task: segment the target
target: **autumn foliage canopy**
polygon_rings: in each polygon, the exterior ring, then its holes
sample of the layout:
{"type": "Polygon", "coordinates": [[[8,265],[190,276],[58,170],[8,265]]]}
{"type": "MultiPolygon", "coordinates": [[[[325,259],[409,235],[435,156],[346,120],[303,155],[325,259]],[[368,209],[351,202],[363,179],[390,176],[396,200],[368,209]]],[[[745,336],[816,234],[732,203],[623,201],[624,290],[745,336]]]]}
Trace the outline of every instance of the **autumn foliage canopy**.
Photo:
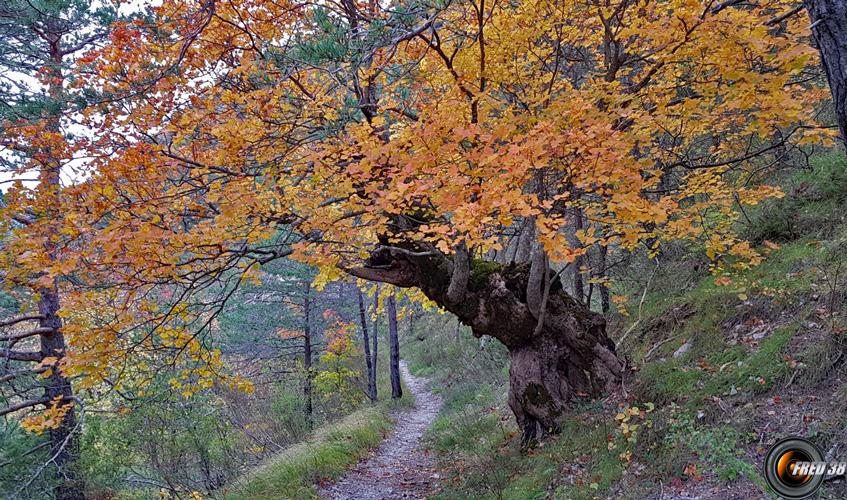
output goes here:
{"type": "Polygon", "coordinates": [[[61,213],[31,226],[8,225],[12,238],[3,248],[2,263],[11,284],[62,278],[64,329],[69,348],[59,367],[85,389],[108,383],[122,391],[142,391],[158,363],[177,364],[183,370],[172,386],[186,392],[221,379],[244,388],[248,382],[226,374],[219,352],[206,346],[216,313],[240,282],[257,278],[261,264],[288,256],[320,267],[322,283],[356,271],[377,245],[450,257],[460,250],[482,260],[506,252],[518,228],[530,227],[553,267],[571,263],[594,245],[618,251],[657,251],[664,241],[681,241],[707,253],[718,276],[758,263],[760,254],[732,231],[740,208],[781,194],[758,181],[759,158],[773,149],[774,142],[828,141],[830,134],[816,126],[816,105],[824,96],[806,21],[798,17],[769,22],[793,6],[786,0],[729,6],[712,1],[475,0],[383,3],[348,0],[315,3],[292,0],[166,0],[137,19],[114,25],[107,40],[80,58],[67,92],[95,96],[73,116],[80,134],[53,134],[40,122],[10,126],[18,145],[45,150],[71,164],[78,180],[52,196],[39,196],[39,188],[18,184],[7,195],[7,213],[61,213]],[[45,258],[44,246],[58,249],[56,258],[45,258]],[[585,221],[573,232],[575,216],[585,221]]]}

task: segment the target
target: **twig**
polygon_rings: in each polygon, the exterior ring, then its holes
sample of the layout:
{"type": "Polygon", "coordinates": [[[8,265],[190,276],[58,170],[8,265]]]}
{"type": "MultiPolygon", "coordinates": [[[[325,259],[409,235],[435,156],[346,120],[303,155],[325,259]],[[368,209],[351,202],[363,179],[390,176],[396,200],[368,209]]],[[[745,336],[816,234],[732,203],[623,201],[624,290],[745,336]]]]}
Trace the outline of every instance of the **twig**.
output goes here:
{"type": "Polygon", "coordinates": [[[767,26],[773,26],[798,13],[804,9],[804,5],[799,5],[786,13],[775,18],[771,19],[764,23],[767,26]]]}
{"type": "Polygon", "coordinates": [[[41,474],[48,465],[55,462],[56,458],[64,451],[71,439],[75,434],[80,429],[85,416],[84,406],[78,398],[70,398],[79,403],[79,417],[75,424],[51,458],[39,466],[35,473],[30,477],[28,481],[19,488],[16,493],[19,493],[30,486],[41,474]]]}
{"type": "Polygon", "coordinates": [[[666,343],[679,337],[679,335],[675,335],[675,336],[670,337],[658,343],[649,350],[645,355],[643,359],[645,361],[653,354],[656,349],[666,343]]]}
{"type": "Polygon", "coordinates": [[[642,313],[643,307],[650,284],[659,267],[659,261],[656,257],[656,266],[648,279],[642,294],[639,304],[638,313],[638,317],[637,319],[615,344],[615,348],[617,349],[631,332],[639,325],[642,319],[642,313]]]}

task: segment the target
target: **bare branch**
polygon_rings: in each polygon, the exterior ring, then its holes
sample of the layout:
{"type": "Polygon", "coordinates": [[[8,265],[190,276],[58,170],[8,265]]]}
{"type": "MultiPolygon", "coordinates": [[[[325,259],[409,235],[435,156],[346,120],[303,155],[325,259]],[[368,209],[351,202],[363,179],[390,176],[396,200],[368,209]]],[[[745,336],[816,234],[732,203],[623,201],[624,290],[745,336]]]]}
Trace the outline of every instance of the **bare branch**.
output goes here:
{"type": "Polygon", "coordinates": [[[804,5],[799,5],[784,14],[772,19],[768,20],[765,24],[767,26],[772,26],[778,24],[792,16],[796,15],[804,9],[804,5]]]}
{"type": "Polygon", "coordinates": [[[20,322],[32,320],[39,320],[45,317],[42,315],[23,315],[0,321],[0,327],[9,326],[20,322]]]}
{"type": "Polygon", "coordinates": [[[0,341],[16,341],[33,336],[51,333],[55,331],[53,328],[45,327],[40,327],[33,330],[28,331],[20,333],[13,334],[5,336],[0,336],[0,341]]]}
{"type": "Polygon", "coordinates": [[[725,9],[745,2],[747,0],[727,0],[722,2],[714,7],[711,11],[712,14],[716,14],[725,9]]]}
{"type": "Polygon", "coordinates": [[[16,361],[41,361],[43,358],[41,352],[19,351],[14,351],[6,349],[2,349],[0,352],[0,358],[5,358],[16,361]]]}
{"type": "Polygon", "coordinates": [[[50,403],[50,398],[43,397],[39,399],[28,400],[5,408],[0,409],[0,416],[1,416],[23,409],[35,406],[42,404],[50,403]]]}

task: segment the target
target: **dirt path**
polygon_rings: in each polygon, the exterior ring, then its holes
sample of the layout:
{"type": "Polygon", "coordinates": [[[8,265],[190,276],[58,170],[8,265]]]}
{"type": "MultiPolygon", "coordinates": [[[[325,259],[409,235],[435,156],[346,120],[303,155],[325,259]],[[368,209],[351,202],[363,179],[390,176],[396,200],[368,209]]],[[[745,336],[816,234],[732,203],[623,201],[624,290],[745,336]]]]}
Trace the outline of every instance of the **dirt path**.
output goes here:
{"type": "Polygon", "coordinates": [[[434,458],[420,446],[420,438],[436,417],[441,405],[441,399],[428,390],[425,379],[413,376],[409,372],[405,362],[400,361],[400,370],[407,389],[414,395],[415,407],[395,413],[395,428],[377,450],[367,459],[361,462],[335,483],[321,488],[318,493],[320,498],[337,500],[410,499],[424,498],[438,480],[438,476],[433,467],[434,458]]]}

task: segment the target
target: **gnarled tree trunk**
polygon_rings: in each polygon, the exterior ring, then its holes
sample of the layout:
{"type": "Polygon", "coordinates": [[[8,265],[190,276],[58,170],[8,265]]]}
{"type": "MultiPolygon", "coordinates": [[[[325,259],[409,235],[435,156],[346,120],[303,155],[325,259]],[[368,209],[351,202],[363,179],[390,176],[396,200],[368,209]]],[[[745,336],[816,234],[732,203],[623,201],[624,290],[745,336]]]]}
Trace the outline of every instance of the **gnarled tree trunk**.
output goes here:
{"type": "Polygon", "coordinates": [[[606,335],[604,319],[564,292],[559,282],[548,275],[539,285],[549,289],[540,311],[533,314],[532,296],[543,291],[534,287],[539,283],[529,263],[504,265],[492,262],[474,260],[471,264],[466,286],[460,300],[448,296],[448,290],[456,291],[456,284],[451,285],[452,269],[457,268],[464,274],[464,266],[455,266],[447,257],[435,252],[421,252],[391,247],[379,247],[363,267],[349,270],[352,274],[370,280],[390,283],[402,287],[418,287],[432,300],[457,316],[462,322],[471,327],[476,337],[486,335],[496,338],[507,347],[510,354],[510,381],[509,404],[523,433],[523,443],[527,444],[536,438],[539,423],[543,431],[556,432],[559,418],[565,413],[571,396],[582,393],[594,395],[612,388],[620,378],[623,364],[616,354],[613,342],[606,335]],[[534,282],[533,289],[527,290],[530,282],[534,282]]]}

